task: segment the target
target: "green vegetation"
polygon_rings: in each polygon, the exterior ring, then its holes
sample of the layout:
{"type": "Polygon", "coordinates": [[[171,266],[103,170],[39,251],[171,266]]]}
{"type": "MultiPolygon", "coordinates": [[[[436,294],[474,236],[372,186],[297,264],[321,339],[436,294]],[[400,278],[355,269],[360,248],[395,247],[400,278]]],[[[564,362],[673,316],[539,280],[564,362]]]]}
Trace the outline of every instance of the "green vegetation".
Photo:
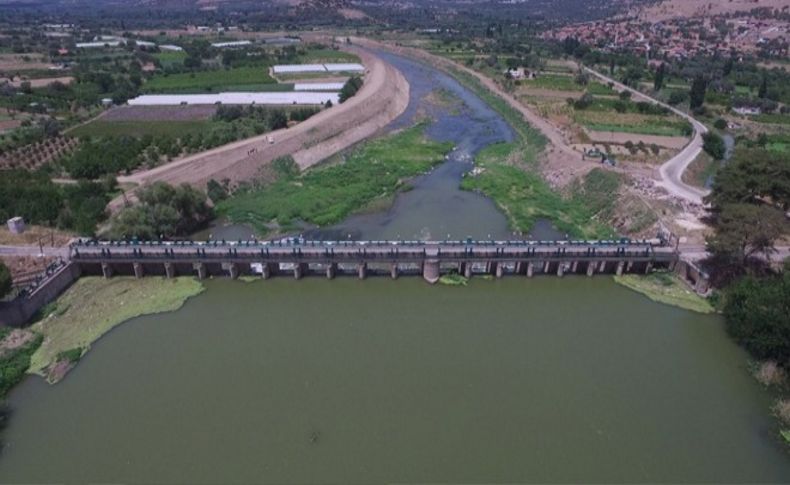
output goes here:
{"type": "Polygon", "coordinates": [[[726,146],[724,141],[721,136],[713,132],[710,132],[703,134],[703,150],[715,160],[721,160],[724,158],[726,151],[726,146]]]}
{"type": "Polygon", "coordinates": [[[441,276],[438,282],[443,285],[452,286],[467,286],[469,281],[468,278],[465,277],[456,273],[449,273],[441,276]]]}
{"type": "Polygon", "coordinates": [[[607,131],[640,134],[663,136],[689,136],[693,131],[688,121],[649,115],[638,115],[638,118],[630,118],[619,120],[615,117],[601,113],[589,113],[582,111],[577,111],[574,115],[574,120],[579,124],[591,130],[598,131],[607,131]]]}
{"type": "Polygon", "coordinates": [[[52,182],[49,174],[40,171],[30,172],[19,170],[4,171],[0,179],[0,219],[5,220],[11,217],[22,216],[28,223],[45,225],[67,229],[72,229],[83,235],[93,235],[96,224],[106,219],[105,208],[116,188],[115,179],[111,177],[99,182],[82,181],[71,185],[58,185],[52,182]]]}
{"type": "Polygon", "coordinates": [[[137,191],[139,204],[125,208],[113,217],[108,234],[115,239],[137,238],[145,240],[153,240],[188,235],[209,221],[213,216],[213,212],[207,203],[206,194],[186,184],[174,187],[162,182],[156,182],[137,191]]]}
{"type": "Polygon", "coordinates": [[[648,275],[623,275],[614,277],[616,282],[642,294],[654,301],[701,313],[713,313],[714,309],[708,301],[691,290],[676,276],[667,272],[655,272],[648,275]]]}
{"type": "Polygon", "coordinates": [[[296,175],[288,167],[288,160],[284,161],[277,180],[268,186],[255,187],[240,191],[218,205],[218,213],[228,216],[232,221],[250,223],[260,232],[265,233],[267,224],[274,222],[286,229],[298,220],[322,226],[338,222],[353,212],[364,207],[376,199],[388,197],[407,186],[406,180],[425,172],[442,161],[451,147],[448,143],[439,143],[426,140],[423,135],[424,125],[419,125],[393,135],[366,143],[349,155],[343,163],[311,170],[300,176],[296,175]]]}
{"type": "Polygon", "coordinates": [[[342,103],[354,96],[363,85],[362,79],[358,76],[353,76],[345,83],[340,92],[339,97],[339,101],[342,103]]]}
{"type": "Polygon", "coordinates": [[[724,309],[727,329],[731,336],[748,350],[755,358],[774,360],[781,363],[787,363],[790,358],[790,264],[781,275],[764,278],[749,276],[734,284],[727,293],[724,309]]]}
{"type": "Polygon", "coordinates": [[[12,332],[26,332],[20,330],[12,330],[6,327],[0,327],[0,343],[5,344],[0,347],[0,399],[4,399],[11,388],[21,381],[31,362],[31,357],[37,350],[43,342],[43,335],[26,333],[28,340],[20,346],[6,349],[5,342],[12,332]]]}
{"type": "Polygon", "coordinates": [[[30,372],[48,377],[51,382],[63,376],[56,369],[58,363],[65,359],[69,365],[77,350],[82,354],[88,351],[93,342],[117,325],[137,316],[174,311],[180,308],[187,299],[202,292],[204,288],[200,282],[192,278],[179,278],[169,279],[152,277],[141,279],[118,277],[108,280],[97,277],[83,277],[73,284],[56,302],[56,308],[65,308],[63,312],[53,311],[31,327],[45,338],[43,344],[35,351],[30,362],[30,372]]]}
{"type": "Polygon", "coordinates": [[[143,87],[146,92],[155,93],[167,92],[202,91],[217,91],[226,86],[240,85],[277,83],[269,74],[267,64],[258,66],[248,66],[218,70],[200,71],[167,75],[163,74],[152,77],[143,87]]]}
{"type": "Polygon", "coordinates": [[[595,239],[612,237],[614,233],[607,223],[612,211],[621,180],[618,174],[600,169],[595,169],[573,188],[571,196],[565,197],[553,191],[539,174],[520,166],[505,161],[520,158],[518,146],[511,144],[498,144],[481,151],[475,163],[484,170],[480,175],[464,177],[461,187],[467,190],[479,191],[494,200],[510,221],[513,228],[527,234],[539,219],[550,219],[559,230],[575,237],[582,237],[595,239]]]}
{"type": "Polygon", "coordinates": [[[91,137],[130,137],[157,136],[182,137],[187,134],[194,134],[206,131],[211,128],[211,123],[205,120],[191,121],[159,121],[155,120],[145,121],[106,121],[99,119],[80,126],[70,131],[68,135],[80,138],[91,137]]]}
{"type": "Polygon", "coordinates": [[[768,113],[764,113],[752,117],[753,120],[761,123],[776,124],[790,124],[790,114],[768,113]]]}
{"type": "Polygon", "coordinates": [[[60,162],[72,178],[95,179],[104,175],[130,171],[144,165],[150,168],[184,153],[190,153],[211,148],[286,127],[289,122],[302,122],[319,111],[314,108],[294,108],[288,109],[253,106],[219,106],[212,120],[192,121],[95,121],[75,129],[71,135],[83,137],[79,148],[60,162]]]}

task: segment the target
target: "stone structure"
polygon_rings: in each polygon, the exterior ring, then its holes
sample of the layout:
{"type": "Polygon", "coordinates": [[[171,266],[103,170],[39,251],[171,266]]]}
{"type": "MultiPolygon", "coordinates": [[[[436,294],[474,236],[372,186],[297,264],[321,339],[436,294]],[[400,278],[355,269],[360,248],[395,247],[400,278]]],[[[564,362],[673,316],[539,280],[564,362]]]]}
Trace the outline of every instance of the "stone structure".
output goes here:
{"type": "Polygon", "coordinates": [[[677,260],[677,253],[671,248],[647,242],[598,243],[510,241],[477,243],[467,242],[335,242],[295,241],[290,243],[252,242],[224,243],[187,242],[183,243],[140,244],[121,242],[78,244],[71,247],[71,259],[83,273],[101,275],[108,278],[118,273],[137,276],[156,275],[171,277],[178,275],[194,275],[202,279],[214,275],[236,278],[242,275],[258,275],[265,279],[272,276],[290,274],[296,279],[311,275],[322,275],[329,279],[342,275],[353,275],[361,279],[376,275],[385,275],[396,278],[402,275],[420,275],[430,284],[436,283],[443,274],[457,273],[469,277],[479,274],[488,274],[500,278],[510,275],[554,274],[560,277],[573,274],[592,275],[609,272],[617,274],[649,271],[655,267],[672,268],[677,260]]]}

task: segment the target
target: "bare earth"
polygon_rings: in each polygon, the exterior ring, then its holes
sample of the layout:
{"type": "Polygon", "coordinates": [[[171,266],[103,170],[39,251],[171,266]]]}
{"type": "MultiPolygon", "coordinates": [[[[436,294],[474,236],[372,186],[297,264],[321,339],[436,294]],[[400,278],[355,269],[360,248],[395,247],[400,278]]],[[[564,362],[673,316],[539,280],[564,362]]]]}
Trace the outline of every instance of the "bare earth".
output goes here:
{"type": "MultiPolygon", "coordinates": [[[[345,49],[358,55],[366,68],[365,83],[356,95],[344,103],[322,112],[295,126],[230,144],[197,154],[185,157],[160,167],[119,178],[120,183],[148,184],[158,180],[173,184],[187,183],[203,189],[209,179],[221,180],[226,178],[236,182],[253,179],[264,165],[276,158],[291,154],[302,169],[309,167],[339,151],[373,135],[405,110],[409,100],[409,84],[399,71],[364,49],[344,45],[345,49]]],[[[123,204],[123,196],[110,203],[110,209],[119,209],[123,204]]]]}

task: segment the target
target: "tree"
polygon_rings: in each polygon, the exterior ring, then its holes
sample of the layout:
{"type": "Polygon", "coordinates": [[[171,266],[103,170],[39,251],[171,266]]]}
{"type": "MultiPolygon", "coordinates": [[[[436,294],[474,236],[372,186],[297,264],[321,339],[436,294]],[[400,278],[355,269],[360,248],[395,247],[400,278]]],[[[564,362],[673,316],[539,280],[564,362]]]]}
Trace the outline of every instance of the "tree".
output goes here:
{"type": "Polygon", "coordinates": [[[13,282],[12,277],[10,271],[6,265],[0,260],[0,299],[4,297],[11,291],[13,282]]]}
{"type": "Polygon", "coordinates": [[[694,79],[692,83],[689,95],[690,97],[690,108],[693,110],[702,107],[704,103],[707,86],[707,82],[703,75],[697,75],[694,79]]]}
{"type": "Polygon", "coordinates": [[[767,98],[768,92],[768,86],[767,75],[763,73],[762,81],[758,93],[758,97],[762,99],[763,99],[767,98]]]}
{"type": "Polygon", "coordinates": [[[362,86],[363,82],[359,76],[353,76],[346,82],[341,90],[339,96],[339,100],[341,104],[351,97],[355,95],[362,86]]]}
{"type": "Polygon", "coordinates": [[[748,277],[735,284],[726,294],[724,313],[728,333],[758,359],[772,359],[784,364],[790,361],[790,267],[786,267],[782,275],[764,279],[748,277]]]}
{"type": "Polygon", "coordinates": [[[712,132],[703,134],[703,150],[716,160],[722,160],[726,152],[726,146],[722,137],[717,134],[712,132]]]}
{"type": "Polygon", "coordinates": [[[790,159],[781,153],[760,149],[753,148],[749,149],[737,148],[730,162],[719,171],[714,181],[711,192],[705,200],[713,206],[714,211],[727,204],[734,203],[770,204],[786,211],[790,206],[790,159]]]}
{"type": "Polygon", "coordinates": [[[654,82],[654,90],[659,91],[663,88],[665,73],[665,64],[661,63],[658,68],[655,75],[654,82]]]}
{"type": "Polygon", "coordinates": [[[787,226],[782,212],[766,205],[748,204],[729,204],[722,207],[715,224],[715,233],[707,238],[708,251],[723,260],[745,267],[751,257],[757,254],[761,254],[768,258],[774,251],[775,242],[787,231],[787,226]]]}
{"type": "Polygon", "coordinates": [[[206,195],[186,184],[175,187],[162,182],[157,182],[136,192],[141,204],[122,210],[113,218],[109,232],[112,237],[123,238],[157,239],[161,237],[168,238],[187,235],[208,221],[212,217],[213,212],[207,203],[206,195]]]}

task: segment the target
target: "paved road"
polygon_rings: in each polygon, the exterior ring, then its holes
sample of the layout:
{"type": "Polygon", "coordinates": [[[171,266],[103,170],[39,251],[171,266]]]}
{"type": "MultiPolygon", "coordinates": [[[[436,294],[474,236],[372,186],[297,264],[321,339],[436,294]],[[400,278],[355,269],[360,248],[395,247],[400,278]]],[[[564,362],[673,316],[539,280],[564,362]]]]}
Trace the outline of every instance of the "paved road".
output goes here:
{"type": "Polygon", "coordinates": [[[673,195],[699,205],[703,204],[702,198],[710,192],[687,184],[682,181],[682,175],[688,167],[701,152],[703,144],[702,135],[708,132],[707,128],[701,123],[686,113],[676,108],[631,88],[603,74],[588,67],[584,67],[586,71],[607,83],[611,82],[617,89],[631,92],[633,98],[655,104],[666,108],[691,123],[694,129],[694,135],[690,143],[679,153],[660,167],[659,171],[661,178],[660,185],[673,195]]]}
{"type": "Polygon", "coordinates": [[[43,247],[43,254],[41,248],[37,245],[20,245],[16,246],[0,245],[0,256],[14,256],[18,257],[31,256],[36,257],[41,256],[68,258],[69,251],[68,247],[43,247]]]}

